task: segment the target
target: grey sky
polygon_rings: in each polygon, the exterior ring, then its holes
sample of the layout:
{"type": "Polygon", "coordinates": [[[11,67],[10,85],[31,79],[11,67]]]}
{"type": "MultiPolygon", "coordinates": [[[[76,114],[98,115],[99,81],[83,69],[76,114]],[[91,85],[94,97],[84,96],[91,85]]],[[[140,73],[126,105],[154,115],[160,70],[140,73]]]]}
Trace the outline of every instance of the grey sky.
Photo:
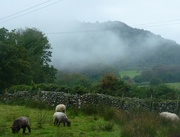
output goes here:
{"type": "Polygon", "coordinates": [[[0,27],[4,27],[11,30],[11,29],[29,27],[35,27],[41,30],[46,33],[51,32],[59,31],[58,27],[62,21],[69,21],[73,20],[89,22],[95,22],[97,21],[102,22],[111,20],[112,21],[120,21],[125,23],[130,26],[148,30],[165,38],[174,40],[180,44],[180,12],[179,8],[180,2],[179,0],[60,0],[49,0],[49,2],[46,0],[38,0],[34,1],[30,0],[1,0],[0,9],[0,27]],[[39,4],[41,5],[35,7],[25,11],[24,10],[39,4]],[[13,14],[17,13],[16,15],[8,17],[8,16],[13,14]],[[16,13],[20,11],[24,12],[16,13]],[[162,23],[155,23],[160,22],[162,23]]]}
{"type": "MultiPolygon", "coordinates": [[[[67,22],[72,21],[94,22],[99,21],[99,22],[114,21],[119,21],[123,22],[132,27],[135,27],[141,29],[148,30],[167,39],[170,39],[180,43],[180,9],[179,11],[180,1],[178,0],[38,0],[34,1],[30,0],[0,0],[0,28],[4,27],[10,30],[18,28],[34,27],[40,30],[46,34],[56,32],[62,32],[62,24],[65,26],[63,31],[68,31],[69,27],[67,22]]],[[[58,54],[56,44],[53,40],[59,37],[60,34],[54,35],[48,34],[49,39],[52,46],[55,50],[56,54],[58,54]]]]}

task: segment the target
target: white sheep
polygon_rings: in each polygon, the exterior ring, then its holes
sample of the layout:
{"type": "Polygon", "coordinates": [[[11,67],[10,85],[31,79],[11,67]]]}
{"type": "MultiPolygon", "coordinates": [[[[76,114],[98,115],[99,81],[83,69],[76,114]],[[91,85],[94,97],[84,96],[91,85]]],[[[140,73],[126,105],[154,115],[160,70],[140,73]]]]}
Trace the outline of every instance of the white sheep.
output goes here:
{"type": "Polygon", "coordinates": [[[66,113],[66,106],[64,104],[60,104],[56,106],[55,111],[56,112],[61,112],[66,113]]]}
{"type": "Polygon", "coordinates": [[[172,121],[179,121],[180,120],[178,116],[174,113],[168,112],[161,112],[160,115],[160,117],[168,119],[172,121]]]}
{"type": "Polygon", "coordinates": [[[55,112],[53,116],[53,119],[54,125],[59,127],[61,122],[62,123],[63,123],[65,127],[65,123],[68,125],[66,126],[71,126],[71,123],[68,119],[67,115],[65,113],[61,112],[55,112]]]}

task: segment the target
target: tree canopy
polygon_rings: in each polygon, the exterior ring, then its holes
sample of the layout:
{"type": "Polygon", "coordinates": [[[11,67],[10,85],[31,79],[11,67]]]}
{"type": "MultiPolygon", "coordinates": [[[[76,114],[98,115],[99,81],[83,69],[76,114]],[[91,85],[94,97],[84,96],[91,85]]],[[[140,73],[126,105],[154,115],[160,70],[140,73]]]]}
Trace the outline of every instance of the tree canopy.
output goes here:
{"type": "Polygon", "coordinates": [[[0,31],[0,78],[1,76],[0,83],[0,88],[1,90],[13,85],[20,84],[31,84],[32,82],[37,83],[42,83],[53,82],[55,78],[56,71],[57,71],[53,66],[49,64],[51,61],[51,46],[46,36],[40,31],[34,28],[30,28],[14,30],[10,31],[5,28],[1,28],[0,31]]]}

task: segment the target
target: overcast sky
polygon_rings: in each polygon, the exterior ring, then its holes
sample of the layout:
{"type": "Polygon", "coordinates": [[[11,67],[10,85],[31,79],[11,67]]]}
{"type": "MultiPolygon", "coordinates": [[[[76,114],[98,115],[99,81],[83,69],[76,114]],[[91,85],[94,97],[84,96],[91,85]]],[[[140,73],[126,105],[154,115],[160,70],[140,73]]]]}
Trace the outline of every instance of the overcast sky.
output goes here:
{"type": "Polygon", "coordinates": [[[156,34],[168,39],[174,40],[178,43],[180,43],[180,10],[179,8],[180,4],[180,0],[38,0],[34,1],[30,0],[1,0],[0,9],[0,27],[4,27],[10,30],[17,28],[34,27],[39,29],[46,33],[56,32],[62,30],[58,30],[59,26],[62,21],[70,21],[72,20],[88,22],[93,22],[100,21],[98,22],[113,21],[119,21],[123,22],[132,27],[148,30],[156,34]]]}
{"type": "Polygon", "coordinates": [[[132,27],[133,27],[150,31],[155,34],[160,35],[165,38],[173,40],[180,44],[180,0],[0,0],[0,28],[4,27],[9,30],[28,27],[30,28],[34,27],[40,30],[48,36],[52,47],[56,50],[56,45],[55,41],[54,43],[52,38],[58,38],[61,34],[55,34],[51,35],[50,33],[61,32],[62,27],[62,22],[65,22],[65,25],[68,29],[68,22],[73,21],[90,22],[95,23],[93,22],[120,21],[132,27]]]}

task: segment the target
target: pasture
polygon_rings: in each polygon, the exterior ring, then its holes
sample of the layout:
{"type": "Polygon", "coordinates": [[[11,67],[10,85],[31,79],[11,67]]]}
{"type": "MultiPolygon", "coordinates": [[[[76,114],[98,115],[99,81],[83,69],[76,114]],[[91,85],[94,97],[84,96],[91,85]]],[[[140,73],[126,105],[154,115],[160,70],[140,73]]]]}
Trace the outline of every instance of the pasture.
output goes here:
{"type": "Polygon", "coordinates": [[[133,70],[128,70],[124,71],[119,71],[119,74],[122,79],[124,76],[129,76],[127,77],[133,78],[138,75],[140,75],[141,71],[133,70]]]}
{"type": "MultiPolygon", "coordinates": [[[[108,121],[106,121],[101,117],[93,115],[85,115],[80,112],[70,112],[67,108],[67,113],[68,117],[72,124],[71,127],[64,127],[62,123],[61,123],[60,127],[55,127],[53,124],[53,116],[54,110],[45,110],[41,109],[28,108],[24,106],[16,106],[4,105],[0,105],[0,120],[1,118],[0,125],[0,136],[7,137],[20,137],[24,136],[22,133],[22,128],[18,134],[13,134],[10,128],[14,119],[20,116],[25,116],[29,117],[31,126],[31,134],[26,135],[29,137],[119,137],[120,135],[120,129],[119,125],[115,124],[112,125],[112,123],[108,121]]],[[[26,133],[28,133],[28,131],[26,128],[26,133]]]]}
{"type": "Polygon", "coordinates": [[[167,83],[165,84],[172,88],[174,88],[180,90],[180,82],[175,82],[177,83],[167,83]]]}
{"type": "Polygon", "coordinates": [[[7,137],[22,137],[26,136],[31,137],[179,137],[174,135],[180,135],[180,122],[176,122],[168,121],[159,117],[158,113],[154,112],[150,112],[145,110],[134,110],[126,112],[127,111],[111,109],[107,109],[100,114],[96,113],[92,108],[88,108],[85,113],[76,109],[73,110],[67,109],[67,113],[68,117],[72,124],[71,127],[64,127],[61,123],[60,127],[54,127],[52,117],[55,110],[38,109],[34,108],[30,108],[23,106],[12,106],[8,105],[0,104],[0,136],[7,137]],[[21,129],[19,133],[13,134],[10,128],[14,119],[23,115],[29,117],[31,126],[31,135],[26,131],[27,134],[23,135],[21,129]]]}

